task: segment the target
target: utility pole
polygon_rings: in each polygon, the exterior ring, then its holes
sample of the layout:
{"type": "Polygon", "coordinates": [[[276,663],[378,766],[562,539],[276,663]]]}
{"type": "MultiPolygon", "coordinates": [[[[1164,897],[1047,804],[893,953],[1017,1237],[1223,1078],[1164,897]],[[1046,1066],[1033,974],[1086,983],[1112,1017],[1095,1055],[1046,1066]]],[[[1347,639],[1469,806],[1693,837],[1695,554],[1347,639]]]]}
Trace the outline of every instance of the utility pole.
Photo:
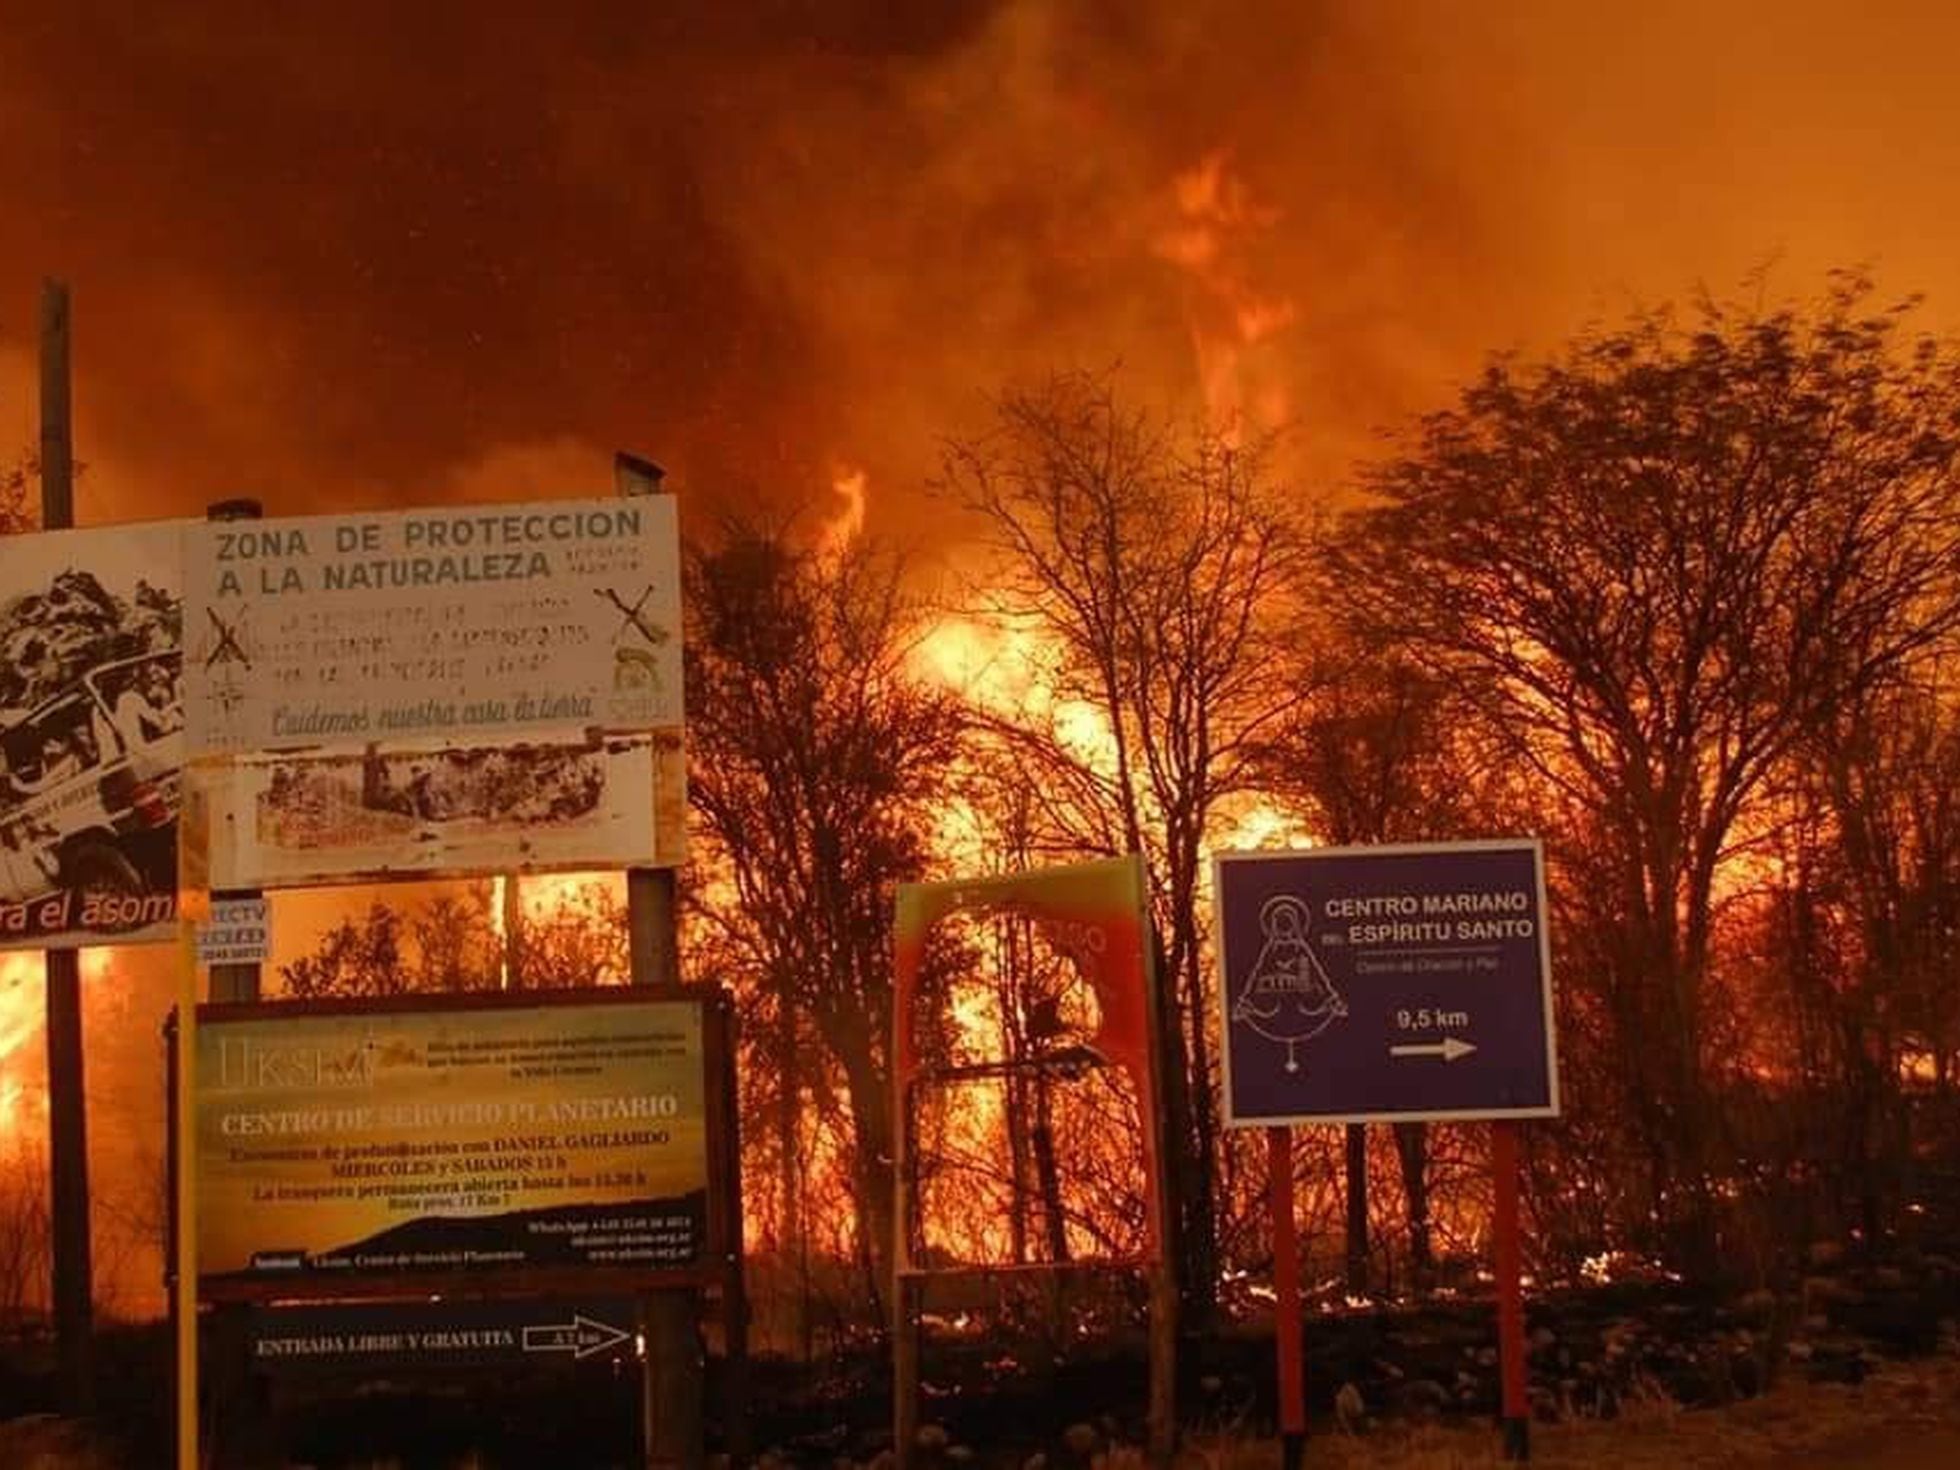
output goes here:
{"type": "MultiPolygon", "coordinates": [[[[646,1470],[702,1470],[706,1460],[703,1415],[704,1366],[698,1328],[699,1292],[685,1288],[666,1288],[645,1293],[642,1298],[645,1344],[643,1419],[646,1470]]],[[[629,868],[627,876],[630,976],[635,986],[667,987],[680,985],[676,872],[671,867],[629,868]]],[[[652,461],[620,452],[614,462],[616,492],[626,498],[663,493],[664,472],[652,461]]]]}
{"type": "MultiPolygon", "coordinates": [[[[93,1408],[92,1337],[92,1272],[82,1023],[77,950],[67,948],[44,951],[54,1301],[62,1408],[71,1416],[87,1415],[93,1408]]],[[[43,530],[64,529],[74,526],[69,292],[65,284],[50,278],[42,289],[40,335],[40,462],[43,530]]]]}

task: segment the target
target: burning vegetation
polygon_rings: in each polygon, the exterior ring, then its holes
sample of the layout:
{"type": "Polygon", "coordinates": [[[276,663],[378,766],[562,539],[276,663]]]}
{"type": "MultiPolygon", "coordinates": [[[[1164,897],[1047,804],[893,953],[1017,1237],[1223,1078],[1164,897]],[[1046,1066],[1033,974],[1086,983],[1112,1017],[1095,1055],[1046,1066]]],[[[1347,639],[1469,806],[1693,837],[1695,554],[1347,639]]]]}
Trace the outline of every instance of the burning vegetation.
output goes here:
{"type": "MultiPolygon", "coordinates": [[[[1118,378],[1065,376],[1002,396],[993,430],[950,449],[939,493],[972,534],[956,594],[924,595],[918,569],[863,535],[864,476],[839,476],[844,515],[815,533],[747,522],[697,528],[688,568],[690,796],[698,829],[686,937],[689,968],[741,997],[747,1226],[769,1331],[804,1352],[878,1328],[891,1238],[891,910],[896,882],[1130,850],[1145,855],[1172,1055],[1165,1079],[1184,1291],[1198,1319],[1255,1306],[1265,1259],[1263,1160],[1217,1124],[1217,984],[1207,935],[1209,852],[1241,842],[1367,842],[1534,830],[1548,839],[1569,1110],[1535,1135],[1527,1165],[1540,1281],[1597,1279],[1622,1267],[1760,1284],[1789,1279],[1817,1239],[1888,1252],[1955,1228],[1959,866],[1951,676],[1960,611],[1960,368],[1861,281],[1845,279],[1809,305],[1639,315],[1536,365],[1503,360],[1368,472],[1361,496],[1342,506],[1279,483],[1272,440],[1239,418],[1188,429],[1125,403],[1118,378]]],[[[1098,1022],[1079,975],[1025,919],[973,918],[937,945],[916,1034],[946,1079],[921,1110],[923,1251],[938,1263],[1003,1266],[1130,1260],[1147,1233],[1135,1090],[1080,1045],[1098,1022]]],[[[586,983],[624,975],[620,892],[603,882],[535,879],[446,890],[405,912],[377,905],[283,969],[295,995],[586,983]]],[[[1371,1138],[1308,1140],[1298,1187],[1336,1299],[1474,1287],[1488,1227],[1479,1141],[1457,1128],[1404,1125],[1371,1138]]],[[[9,1143],[32,1135],[33,990],[24,960],[8,960],[0,1048],[9,1143]]],[[[1243,223],[1256,212],[1201,178],[1190,185],[1193,217],[1243,223]]]]}

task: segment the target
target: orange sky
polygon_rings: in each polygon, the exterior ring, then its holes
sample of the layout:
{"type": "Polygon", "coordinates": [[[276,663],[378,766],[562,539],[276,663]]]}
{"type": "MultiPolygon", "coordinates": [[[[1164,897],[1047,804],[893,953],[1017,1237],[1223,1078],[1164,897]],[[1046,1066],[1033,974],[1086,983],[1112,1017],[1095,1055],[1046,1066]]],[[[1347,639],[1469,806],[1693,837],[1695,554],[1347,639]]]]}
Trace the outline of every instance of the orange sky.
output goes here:
{"type": "Polygon", "coordinates": [[[0,445],[33,435],[26,375],[37,277],[60,270],[76,287],[85,519],[196,508],[217,495],[256,491],[275,509],[604,489],[604,452],[629,443],[663,458],[697,494],[731,500],[819,495],[840,463],[868,472],[873,525],[907,527],[938,436],[976,423],[983,394],[1008,374],[1123,360],[1141,391],[1191,405],[1204,386],[1296,424],[1311,472],[1325,476],[1497,346],[1540,343],[1627,299],[1731,282],[1769,258],[1794,288],[1829,263],[1872,260],[1889,287],[1929,290],[1941,314],[1960,240],[1960,117],[1946,99],[1960,16],[1944,4],[1847,6],[1800,0],[1600,8],[1553,3],[978,3],[896,8],[875,0],[704,6],[564,3],[511,23],[478,4],[120,5],[0,0],[0,445]],[[1193,191],[1209,160],[1223,183],[1193,191]]]}

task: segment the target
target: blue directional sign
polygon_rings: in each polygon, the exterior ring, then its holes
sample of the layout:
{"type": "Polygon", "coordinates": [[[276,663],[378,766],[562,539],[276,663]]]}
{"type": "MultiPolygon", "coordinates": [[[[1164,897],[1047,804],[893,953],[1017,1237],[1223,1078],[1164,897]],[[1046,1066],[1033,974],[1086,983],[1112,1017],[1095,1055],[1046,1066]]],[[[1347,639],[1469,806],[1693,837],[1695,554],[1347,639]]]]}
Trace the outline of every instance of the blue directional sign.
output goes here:
{"type": "Polygon", "coordinates": [[[1490,1119],[1557,1115],[1558,1087],[1542,852],[1535,839],[1223,854],[1216,861],[1216,922],[1224,1044],[1225,1113],[1230,1124],[1490,1119]]]}

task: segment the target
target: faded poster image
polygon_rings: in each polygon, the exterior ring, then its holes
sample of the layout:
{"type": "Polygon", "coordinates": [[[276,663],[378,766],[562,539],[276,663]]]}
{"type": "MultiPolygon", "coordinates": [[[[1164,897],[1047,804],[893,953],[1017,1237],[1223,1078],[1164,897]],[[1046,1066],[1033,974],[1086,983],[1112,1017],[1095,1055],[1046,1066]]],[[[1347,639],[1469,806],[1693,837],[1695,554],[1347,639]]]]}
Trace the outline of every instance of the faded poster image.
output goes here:
{"type": "Polygon", "coordinates": [[[242,756],[202,777],[209,881],[220,888],[268,888],[398,877],[458,877],[511,871],[536,872],[678,864],[684,857],[684,758],[678,732],[669,731],[483,746],[416,745],[242,756]]]}
{"type": "Polygon", "coordinates": [[[182,525],[168,522],[91,530],[36,533],[0,538],[0,948],[65,948],[169,938],[176,907],[176,830],[183,741],[181,555],[182,525]]]}

